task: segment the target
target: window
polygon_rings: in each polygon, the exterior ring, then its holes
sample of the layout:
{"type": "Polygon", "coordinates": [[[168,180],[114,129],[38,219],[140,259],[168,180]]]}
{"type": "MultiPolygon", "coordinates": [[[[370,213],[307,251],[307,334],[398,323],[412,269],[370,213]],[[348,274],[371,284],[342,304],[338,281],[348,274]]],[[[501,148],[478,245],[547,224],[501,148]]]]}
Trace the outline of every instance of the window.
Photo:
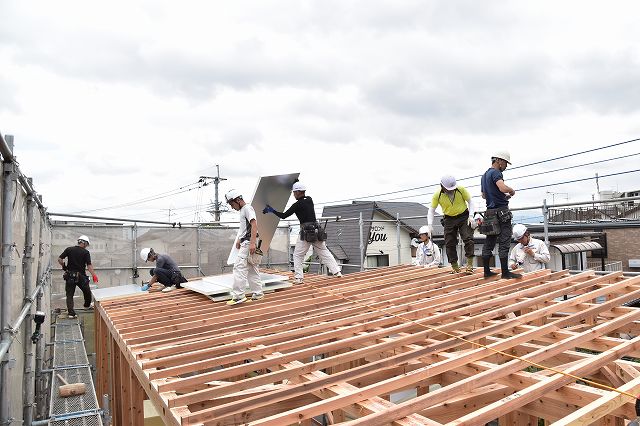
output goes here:
{"type": "Polygon", "coordinates": [[[371,255],[367,256],[367,266],[370,267],[376,267],[389,266],[389,255],[385,254],[386,255],[371,255]]]}

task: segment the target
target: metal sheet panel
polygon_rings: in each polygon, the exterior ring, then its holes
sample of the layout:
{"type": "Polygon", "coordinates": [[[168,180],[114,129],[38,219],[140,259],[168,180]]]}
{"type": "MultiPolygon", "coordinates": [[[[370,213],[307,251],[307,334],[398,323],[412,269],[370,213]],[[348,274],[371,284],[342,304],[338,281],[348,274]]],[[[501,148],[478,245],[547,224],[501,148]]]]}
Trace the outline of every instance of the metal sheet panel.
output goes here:
{"type": "MultiPolygon", "coordinates": [[[[278,211],[283,211],[285,208],[291,195],[291,188],[300,173],[282,174],[284,175],[265,176],[260,178],[254,192],[251,203],[256,212],[257,218],[258,231],[260,238],[262,251],[266,254],[269,248],[279,222],[280,218],[272,214],[261,214],[264,207],[268,204],[278,211]]],[[[234,245],[231,250],[227,263],[234,264],[237,251],[234,245]]]]}
{"type": "Polygon", "coordinates": [[[147,292],[142,291],[141,286],[134,284],[129,284],[120,286],[104,288],[100,288],[92,290],[92,293],[96,301],[100,301],[114,298],[121,297],[129,296],[137,294],[147,294],[147,292]]]}
{"type": "MultiPolygon", "coordinates": [[[[220,294],[228,294],[233,286],[233,274],[224,274],[220,275],[205,277],[199,280],[190,281],[181,285],[186,288],[199,293],[207,295],[220,294]]],[[[289,285],[282,285],[277,288],[287,287],[291,286],[287,276],[271,274],[260,273],[260,278],[263,284],[263,289],[268,291],[271,287],[270,284],[275,283],[283,283],[289,285]]],[[[247,286],[247,291],[249,290],[247,286]]]]}

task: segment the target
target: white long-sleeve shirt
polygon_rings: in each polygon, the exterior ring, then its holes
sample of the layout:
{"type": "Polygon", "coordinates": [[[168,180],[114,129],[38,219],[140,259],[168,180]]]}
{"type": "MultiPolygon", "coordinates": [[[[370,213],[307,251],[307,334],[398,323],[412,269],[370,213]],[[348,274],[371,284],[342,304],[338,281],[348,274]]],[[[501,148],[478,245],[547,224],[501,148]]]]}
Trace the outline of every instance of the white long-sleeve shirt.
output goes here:
{"type": "Polygon", "coordinates": [[[529,242],[526,247],[519,243],[512,249],[509,258],[509,267],[516,264],[523,268],[524,272],[530,272],[547,268],[546,267],[546,263],[548,263],[550,259],[549,251],[545,243],[538,239],[530,237],[529,242]],[[534,251],[534,256],[528,254],[523,250],[527,247],[530,248],[534,251]]]}
{"type": "Polygon", "coordinates": [[[441,255],[439,247],[430,240],[426,244],[423,242],[419,244],[416,250],[416,255],[415,264],[417,265],[426,267],[431,266],[436,266],[440,263],[441,259],[441,255]]]}

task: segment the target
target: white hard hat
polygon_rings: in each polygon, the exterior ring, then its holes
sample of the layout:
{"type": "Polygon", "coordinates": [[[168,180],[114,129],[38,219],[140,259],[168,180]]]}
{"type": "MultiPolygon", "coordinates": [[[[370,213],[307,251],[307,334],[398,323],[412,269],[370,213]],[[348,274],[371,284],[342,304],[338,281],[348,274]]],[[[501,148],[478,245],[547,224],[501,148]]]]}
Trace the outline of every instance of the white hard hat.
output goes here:
{"type": "Polygon", "coordinates": [[[511,165],[510,159],[510,155],[508,151],[496,151],[492,156],[492,158],[496,158],[505,160],[507,163],[511,165]]]}
{"type": "Polygon", "coordinates": [[[232,189],[225,194],[225,198],[227,202],[227,203],[238,198],[242,198],[242,195],[238,190],[232,189]]]}
{"type": "Polygon", "coordinates": [[[90,241],[88,236],[84,235],[82,235],[77,238],[78,242],[86,242],[87,245],[90,245],[90,241]]]}
{"type": "Polygon", "coordinates": [[[419,228],[419,234],[424,234],[429,235],[429,227],[426,225],[419,228]]]}
{"type": "Polygon", "coordinates": [[[446,175],[441,178],[441,184],[447,191],[453,190],[457,188],[456,178],[450,175],[446,175]]]}
{"type": "Polygon", "coordinates": [[[300,182],[295,182],[292,187],[292,191],[306,191],[306,186],[300,182]]]}
{"type": "Polygon", "coordinates": [[[527,228],[525,225],[521,224],[515,224],[513,228],[513,239],[518,240],[523,237],[526,232],[527,232],[527,228]]]}
{"type": "Polygon", "coordinates": [[[143,261],[147,262],[150,253],[153,253],[153,249],[151,248],[143,248],[140,252],[140,257],[143,261]]]}

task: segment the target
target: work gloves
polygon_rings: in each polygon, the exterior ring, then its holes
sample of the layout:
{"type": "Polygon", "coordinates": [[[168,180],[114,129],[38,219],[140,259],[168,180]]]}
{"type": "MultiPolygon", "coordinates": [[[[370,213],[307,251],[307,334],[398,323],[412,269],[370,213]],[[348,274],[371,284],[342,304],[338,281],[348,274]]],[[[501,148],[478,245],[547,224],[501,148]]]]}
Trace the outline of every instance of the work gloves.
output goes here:
{"type": "Polygon", "coordinates": [[[267,204],[265,208],[262,211],[263,214],[271,213],[275,213],[277,211],[269,205],[267,204]]]}
{"type": "Polygon", "coordinates": [[[93,274],[92,277],[94,283],[98,283],[98,276],[95,274],[93,274]]]}
{"type": "Polygon", "coordinates": [[[470,229],[475,229],[477,227],[477,223],[472,216],[469,216],[468,221],[468,225],[472,228],[470,229]]]}

